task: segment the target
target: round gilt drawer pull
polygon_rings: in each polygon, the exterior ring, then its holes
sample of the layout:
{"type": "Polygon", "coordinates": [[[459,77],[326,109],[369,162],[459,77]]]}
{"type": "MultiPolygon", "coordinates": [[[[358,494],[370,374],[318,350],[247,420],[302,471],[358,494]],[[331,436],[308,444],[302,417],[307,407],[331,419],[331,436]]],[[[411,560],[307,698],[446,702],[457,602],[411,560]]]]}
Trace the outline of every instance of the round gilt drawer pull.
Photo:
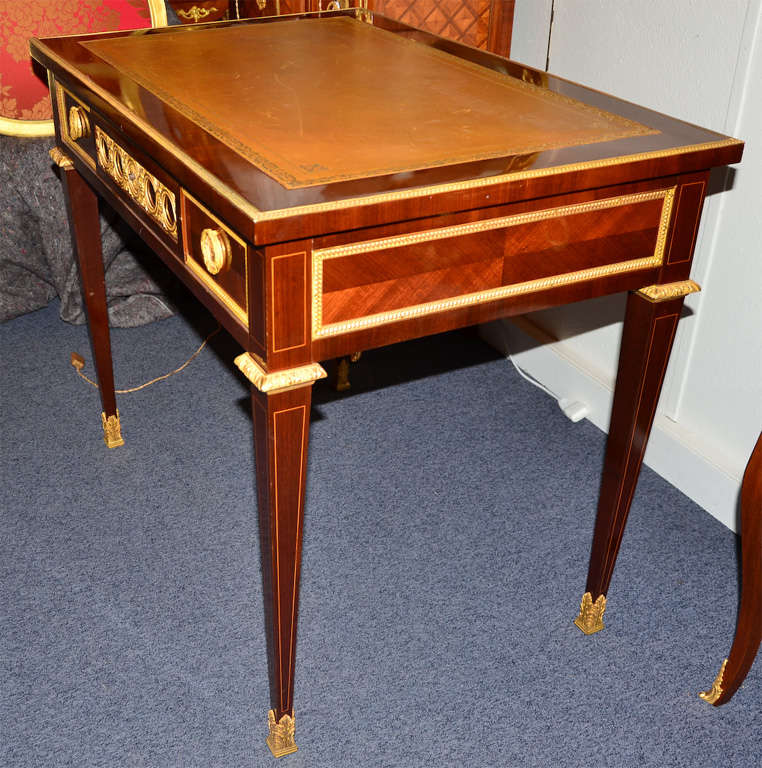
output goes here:
{"type": "Polygon", "coordinates": [[[85,112],[81,107],[75,105],[70,107],[68,115],[68,129],[71,139],[75,141],[88,136],[90,133],[90,126],[88,118],[85,112]]]}
{"type": "Polygon", "coordinates": [[[200,240],[201,250],[205,267],[211,275],[216,275],[227,270],[230,266],[232,256],[229,238],[225,232],[221,229],[211,229],[207,228],[202,231],[200,240]]]}

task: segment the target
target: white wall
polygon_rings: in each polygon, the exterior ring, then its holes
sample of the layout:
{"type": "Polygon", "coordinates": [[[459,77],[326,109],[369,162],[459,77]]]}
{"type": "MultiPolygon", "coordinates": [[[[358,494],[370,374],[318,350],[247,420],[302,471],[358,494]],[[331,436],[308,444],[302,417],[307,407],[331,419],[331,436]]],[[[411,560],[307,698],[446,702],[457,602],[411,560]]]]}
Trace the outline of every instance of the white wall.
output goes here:
{"type": "Polygon", "coordinates": [[[545,69],[546,55],[548,50],[551,16],[552,0],[516,0],[511,47],[511,58],[539,69],[545,69]]]}
{"type": "MultiPolygon", "coordinates": [[[[738,493],[745,464],[762,427],[762,0],[517,0],[511,58],[544,69],[549,55],[549,71],[747,141],[743,162],[732,171],[715,173],[712,184],[719,191],[707,199],[692,274],[704,291],[685,300],[692,315],[682,319],[645,461],[649,465],[728,526],[735,529],[738,493]]],[[[498,333],[508,344],[517,363],[561,398],[580,401],[588,407],[590,420],[607,430],[623,308],[623,297],[606,298],[529,315],[530,324],[506,324],[498,333]]]]}

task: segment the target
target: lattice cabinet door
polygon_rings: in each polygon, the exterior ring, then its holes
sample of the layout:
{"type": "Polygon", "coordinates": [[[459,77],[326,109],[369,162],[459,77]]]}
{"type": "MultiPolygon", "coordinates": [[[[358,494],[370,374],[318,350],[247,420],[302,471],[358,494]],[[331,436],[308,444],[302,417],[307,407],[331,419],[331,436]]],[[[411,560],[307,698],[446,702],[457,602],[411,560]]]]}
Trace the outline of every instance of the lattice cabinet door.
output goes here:
{"type": "Polygon", "coordinates": [[[238,18],[254,18],[262,16],[285,15],[283,14],[301,13],[307,10],[311,10],[308,6],[310,0],[230,0],[237,8],[238,18]]]}
{"type": "Polygon", "coordinates": [[[515,0],[368,0],[368,7],[380,13],[429,32],[493,52],[508,57],[510,50],[515,0]]]}

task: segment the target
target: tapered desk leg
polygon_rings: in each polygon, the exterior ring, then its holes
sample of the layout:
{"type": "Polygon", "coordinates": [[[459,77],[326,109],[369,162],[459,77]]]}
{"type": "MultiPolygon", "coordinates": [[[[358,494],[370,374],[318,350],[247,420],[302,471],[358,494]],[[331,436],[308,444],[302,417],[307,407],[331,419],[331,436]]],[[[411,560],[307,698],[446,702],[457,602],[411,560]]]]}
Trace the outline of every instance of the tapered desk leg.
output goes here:
{"type": "MultiPolygon", "coordinates": [[[[607,593],[645,451],[685,294],[674,296],[679,289],[664,292],[666,298],[654,300],[640,292],[628,295],[609,433],[606,449],[586,590],[575,624],[587,635],[603,628],[602,616],[605,609],[607,593]]],[[[698,288],[691,282],[692,288],[686,294],[698,288]]]]}
{"type": "Polygon", "coordinates": [[[762,638],[762,433],[752,453],[744,475],[741,493],[741,597],[737,627],[730,654],[723,664],[711,689],[700,694],[701,698],[717,706],[724,704],[730,700],[745,678],[757,654],[762,638]]]}
{"type": "Polygon", "coordinates": [[[97,195],[72,165],[59,163],[70,224],[73,248],[79,261],[82,289],[102,407],[102,423],[104,431],[104,440],[110,449],[124,444],[115,397],[103,260],[97,195]]]}
{"type": "Polygon", "coordinates": [[[268,373],[252,355],[243,352],[234,362],[251,383],[264,605],[268,653],[271,708],[268,714],[269,732],[267,743],[276,758],[295,751],[293,694],[299,585],[311,396],[311,387],[315,380],[326,376],[325,370],[315,362],[291,369],[268,373]]]}
{"type": "Polygon", "coordinates": [[[295,751],[293,697],[294,671],[303,516],[311,394],[311,384],[266,395],[252,387],[260,535],[271,697],[271,709],[268,715],[270,731],[266,742],[276,757],[295,751]]]}

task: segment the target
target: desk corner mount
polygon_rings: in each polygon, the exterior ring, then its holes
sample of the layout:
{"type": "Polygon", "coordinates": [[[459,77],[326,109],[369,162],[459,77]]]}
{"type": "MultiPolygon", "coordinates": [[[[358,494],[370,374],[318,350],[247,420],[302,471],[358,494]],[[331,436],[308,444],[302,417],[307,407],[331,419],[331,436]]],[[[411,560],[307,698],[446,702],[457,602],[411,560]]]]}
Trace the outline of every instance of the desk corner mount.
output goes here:
{"type": "Polygon", "coordinates": [[[48,151],[51,159],[55,164],[57,166],[63,170],[68,170],[73,168],[74,166],[72,159],[56,145],[48,151]]]}
{"type": "Polygon", "coordinates": [[[119,411],[117,410],[115,414],[108,416],[102,411],[102,422],[104,434],[104,441],[109,449],[114,448],[124,445],[124,439],[122,438],[119,411]]]}
{"type": "Polygon", "coordinates": [[[723,662],[710,690],[701,692],[699,693],[699,697],[703,700],[711,704],[715,704],[719,700],[723,693],[723,680],[725,671],[728,661],[727,657],[723,662]]]}
{"type": "Polygon", "coordinates": [[[685,280],[677,282],[653,285],[640,289],[638,293],[653,302],[667,301],[684,297],[692,293],[700,292],[701,288],[694,280],[685,280]]]}
{"type": "Polygon", "coordinates": [[[604,628],[602,617],[606,607],[606,597],[602,594],[593,602],[591,592],[586,592],[583,596],[581,601],[579,614],[573,623],[585,634],[588,635],[598,632],[604,628]]]}
{"type": "Polygon", "coordinates": [[[282,716],[279,721],[276,721],[275,711],[271,709],[268,713],[269,734],[266,741],[267,745],[275,758],[279,758],[297,751],[294,737],[295,731],[295,725],[294,718],[287,714],[282,716]]]}
{"type": "Polygon", "coordinates": [[[312,363],[293,368],[280,370],[272,372],[267,372],[250,353],[245,352],[234,359],[234,363],[249,381],[261,392],[270,394],[292,388],[311,385],[317,380],[327,376],[326,371],[317,363],[312,363]]]}

